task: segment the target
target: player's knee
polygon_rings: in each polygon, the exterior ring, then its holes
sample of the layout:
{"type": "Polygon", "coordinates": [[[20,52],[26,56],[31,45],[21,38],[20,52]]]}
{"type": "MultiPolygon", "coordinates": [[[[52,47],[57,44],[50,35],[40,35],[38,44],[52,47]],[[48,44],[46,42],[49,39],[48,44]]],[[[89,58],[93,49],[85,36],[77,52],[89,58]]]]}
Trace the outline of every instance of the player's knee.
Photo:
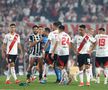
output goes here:
{"type": "Polygon", "coordinates": [[[104,68],[108,68],[108,64],[107,62],[104,66],[104,68]]]}
{"type": "Polygon", "coordinates": [[[38,72],[39,70],[39,68],[37,64],[36,69],[38,72]]]}
{"type": "Polygon", "coordinates": [[[15,65],[13,61],[11,64],[10,62],[10,67],[14,67],[15,65]]]}
{"type": "Polygon", "coordinates": [[[84,66],[80,66],[79,69],[81,71],[85,69],[85,67],[84,66]]]}
{"type": "Polygon", "coordinates": [[[62,70],[64,67],[62,66],[58,67],[62,70]]]}
{"type": "Polygon", "coordinates": [[[85,69],[89,69],[90,67],[90,65],[85,65],[85,69]]]}
{"type": "Polygon", "coordinates": [[[29,61],[30,64],[33,64],[34,63],[34,59],[32,57],[29,61]]]}

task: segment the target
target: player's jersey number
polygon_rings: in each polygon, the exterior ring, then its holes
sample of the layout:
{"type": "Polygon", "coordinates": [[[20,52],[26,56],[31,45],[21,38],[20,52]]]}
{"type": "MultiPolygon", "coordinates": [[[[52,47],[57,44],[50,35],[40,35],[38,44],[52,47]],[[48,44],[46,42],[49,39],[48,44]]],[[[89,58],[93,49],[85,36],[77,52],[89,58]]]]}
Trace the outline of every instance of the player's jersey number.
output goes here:
{"type": "Polygon", "coordinates": [[[105,46],[105,39],[99,39],[99,46],[105,46]]]}
{"type": "Polygon", "coordinates": [[[63,37],[62,38],[62,45],[66,45],[69,44],[69,38],[63,37]]]}

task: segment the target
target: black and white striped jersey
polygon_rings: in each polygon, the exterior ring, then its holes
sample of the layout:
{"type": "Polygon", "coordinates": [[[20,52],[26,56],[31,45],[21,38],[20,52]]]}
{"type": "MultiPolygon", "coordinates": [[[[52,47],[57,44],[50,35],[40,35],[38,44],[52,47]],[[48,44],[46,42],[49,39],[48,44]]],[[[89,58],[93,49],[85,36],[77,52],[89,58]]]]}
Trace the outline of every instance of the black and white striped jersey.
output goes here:
{"type": "MultiPolygon", "coordinates": [[[[33,55],[40,56],[42,53],[42,42],[38,42],[36,45],[31,48],[31,54],[33,55]]],[[[36,34],[38,35],[32,34],[29,36],[29,42],[34,42],[36,40],[37,41],[41,39],[42,37],[42,35],[36,34]]]]}

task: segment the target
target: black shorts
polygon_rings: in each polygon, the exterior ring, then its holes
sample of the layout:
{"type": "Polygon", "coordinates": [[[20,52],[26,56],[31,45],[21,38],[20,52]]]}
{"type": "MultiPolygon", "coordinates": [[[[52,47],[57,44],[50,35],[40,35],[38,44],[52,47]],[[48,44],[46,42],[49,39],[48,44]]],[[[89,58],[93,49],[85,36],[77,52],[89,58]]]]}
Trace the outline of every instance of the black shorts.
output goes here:
{"type": "Polygon", "coordinates": [[[51,57],[52,54],[50,53],[48,56],[49,60],[48,58],[48,63],[51,64],[52,64],[57,61],[58,57],[57,54],[54,54],[54,58],[51,57]]]}
{"type": "Polygon", "coordinates": [[[96,67],[104,66],[108,66],[108,57],[96,57],[95,59],[95,63],[96,67]]]}
{"type": "Polygon", "coordinates": [[[80,67],[84,65],[89,65],[91,61],[90,56],[89,54],[80,54],[77,56],[78,60],[78,66],[80,67]]]}
{"type": "Polygon", "coordinates": [[[62,67],[67,66],[68,58],[69,60],[69,55],[65,55],[63,56],[58,56],[59,67],[60,66],[64,66],[62,67]]]}
{"type": "Polygon", "coordinates": [[[10,63],[14,62],[15,64],[17,57],[17,55],[7,55],[8,63],[10,63]]]}

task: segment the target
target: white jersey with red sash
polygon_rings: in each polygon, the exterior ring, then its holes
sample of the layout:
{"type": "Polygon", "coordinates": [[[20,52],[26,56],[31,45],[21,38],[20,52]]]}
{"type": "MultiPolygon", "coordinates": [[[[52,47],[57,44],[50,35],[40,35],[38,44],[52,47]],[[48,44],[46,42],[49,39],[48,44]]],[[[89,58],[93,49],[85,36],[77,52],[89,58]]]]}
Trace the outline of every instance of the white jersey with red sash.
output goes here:
{"type": "Polygon", "coordinates": [[[92,42],[93,44],[95,41],[95,39],[86,34],[84,36],[76,35],[74,39],[73,38],[72,43],[76,44],[76,47],[79,54],[87,54],[90,48],[92,42]]]}
{"type": "Polygon", "coordinates": [[[6,53],[6,54],[13,55],[17,55],[18,53],[18,43],[20,43],[20,36],[17,34],[16,33],[13,35],[9,33],[7,34],[6,34],[4,39],[3,42],[3,43],[7,44],[6,53]]]}

